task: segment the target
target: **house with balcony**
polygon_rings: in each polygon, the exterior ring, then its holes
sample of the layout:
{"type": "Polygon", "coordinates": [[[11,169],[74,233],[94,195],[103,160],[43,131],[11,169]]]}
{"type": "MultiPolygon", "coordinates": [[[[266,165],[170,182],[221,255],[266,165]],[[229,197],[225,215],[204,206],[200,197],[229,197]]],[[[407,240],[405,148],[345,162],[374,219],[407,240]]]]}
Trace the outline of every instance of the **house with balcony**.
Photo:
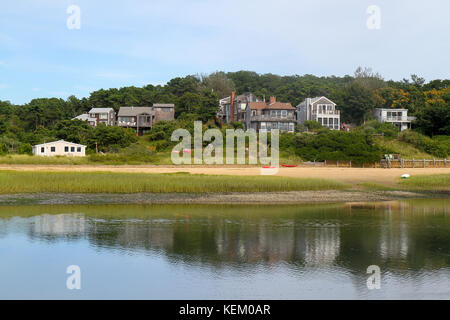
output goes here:
{"type": "Polygon", "coordinates": [[[300,103],[297,107],[297,123],[302,124],[306,121],[310,120],[319,122],[323,127],[327,127],[332,130],[340,130],[340,110],[336,110],[336,104],[329,99],[322,96],[323,97],[306,98],[304,102],[300,103]]]}
{"type": "Polygon", "coordinates": [[[285,103],[276,101],[276,97],[270,97],[269,102],[262,101],[252,102],[248,102],[245,109],[245,113],[242,120],[245,124],[246,129],[253,129],[258,132],[261,130],[270,132],[273,129],[278,129],[282,132],[295,132],[296,114],[295,116],[296,109],[289,103],[285,103]]]}
{"type": "Polygon", "coordinates": [[[219,119],[226,123],[243,121],[245,117],[247,105],[250,102],[258,102],[260,101],[254,94],[249,92],[236,96],[235,92],[233,91],[230,96],[224,98],[219,101],[220,108],[217,115],[219,119]]]}
{"type": "Polygon", "coordinates": [[[174,119],[174,104],[155,104],[152,106],[145,106],[137,107],[133,106],[127,107],[122,107],[119,109],[117,125],[121,127],[130,128],[135,129],[138,135],[142,135],[148,132],[156,122],[166,120],[166,121],[174,119]]]}
{"type": "Polygon", "coordinates": [[[382,123],[386,122],[391,123],[398,127],[399,127],[400,131],[406,130],[411,128],[412,121],[416,120],[416,117],[408,116],[408,109],[396,109],[374,108],[374,115],[377,120],[382,123]]]}
{"type": "Polygon", "coordinates": [[[95,127],[99,124],[102,123],[106,125],[111,125],[111,126],[115,125],[116,119],[116,114],[113,108],[92,108],[88,113],[88,122],[91,126],[95,127]]]}

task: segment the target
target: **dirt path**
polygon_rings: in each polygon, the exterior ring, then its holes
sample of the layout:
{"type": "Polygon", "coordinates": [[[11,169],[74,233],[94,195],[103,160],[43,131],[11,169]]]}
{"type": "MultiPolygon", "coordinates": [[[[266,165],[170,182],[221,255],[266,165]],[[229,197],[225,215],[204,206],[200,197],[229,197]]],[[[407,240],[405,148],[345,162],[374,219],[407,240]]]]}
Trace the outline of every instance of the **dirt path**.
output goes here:
{"type": "MultiPolygon", "coordinates": [[[[357,183],[368,182],[392,185],[396,183],[402,174],[407,173],[413,176],[415,175],[450,174],[450,168],[408,168],[404,169],[344,168],[334,168],[330,167],[324,168],[299,167],[295,168],[280,168],[277,174],[279,176],[332,179],[355,184],[357,183]]],[[[261,170],[260,167],[231,167],[209,166],[137,166],[75,165],[0,165],[0,170],[29,171],[60,171],[91,172],[95,171],[118,172],[165,173],[188,172],[192,174],[231,175],[260,175],[261,170]]]]}

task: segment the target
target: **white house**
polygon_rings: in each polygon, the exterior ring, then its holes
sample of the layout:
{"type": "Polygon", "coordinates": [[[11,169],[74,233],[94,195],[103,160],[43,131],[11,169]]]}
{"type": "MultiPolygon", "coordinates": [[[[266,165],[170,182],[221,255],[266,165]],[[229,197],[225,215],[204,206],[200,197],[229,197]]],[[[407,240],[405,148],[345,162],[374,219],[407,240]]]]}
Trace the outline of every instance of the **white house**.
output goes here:
{"type": "Polygon", "coordinates": [[[84,145],[69,142],[62,140],[50,142],[33,146],[32,151],[34,155],[43,156],[78,156],[80,157],[85,156],[86,146],[84,145]]]}
{"type": "Polygon", "coordinates": [[[415,120],[416,118],[407,115],[408,111],[407,109],[394,109],[374,108],[374,115],[379,122],[386,122],[391,123],[399,127],[401,131],[411,128],[411,122],[415,120]]]}

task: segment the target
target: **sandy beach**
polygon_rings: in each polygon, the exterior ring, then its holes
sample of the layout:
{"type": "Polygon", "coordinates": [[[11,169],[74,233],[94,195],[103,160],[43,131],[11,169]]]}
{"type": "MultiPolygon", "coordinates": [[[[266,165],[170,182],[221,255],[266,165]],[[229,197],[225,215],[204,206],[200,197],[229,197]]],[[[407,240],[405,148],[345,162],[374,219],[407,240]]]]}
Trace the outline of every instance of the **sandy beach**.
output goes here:
{"type": "MultiPolygon", "coordinates": [[[[450,168],[407,168],[403,169],[397,168],[390,169],[374,168],[347,168],[325,167],[305,167],[285,168],[281,167],[276,175],[303,178],[316,178],[331,179],[354,184],[367,182],[394,185],[403,174],[407,173],[411,175],[419,175],[450,174],[450,168]]],[[[143,165],[135,166],[121,165],[123,166],[93,165],[0,165],[0,170],[29,171],[41,171],[62,172],[66,171],[79,172],[88,172],[103,171],[107,172],[150,173],[168,173],[187,172],[193,174],[224,175],[261,175],[261,167],[247,166],[153,166],[143,165]]]]}

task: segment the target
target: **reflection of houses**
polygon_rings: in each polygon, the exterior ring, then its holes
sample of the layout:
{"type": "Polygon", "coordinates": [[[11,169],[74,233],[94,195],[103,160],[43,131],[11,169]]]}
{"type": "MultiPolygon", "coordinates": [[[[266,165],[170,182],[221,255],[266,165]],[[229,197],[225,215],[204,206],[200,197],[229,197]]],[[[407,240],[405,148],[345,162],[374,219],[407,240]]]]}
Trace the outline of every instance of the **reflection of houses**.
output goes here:
{"type": "Polygon", "coordinates": [[[301,236],[297,237],[297,241],[296,252],[298,256],[302,257],[306,265],[328,265],[333,263],[340,253],[340,230],[338,226],[333,227],[324,227],[308,228],[303,231],[301,236]]]}
{"type": "Polygon", "coordinates": [[[83,215],[71,214],[61,214],[57,215],[42,215],[34,217],[33,221],[32,230],[33,235],[57,236],[76,235],[81,235],[85,233],[85,219],[83,215]]]}
{"type": "Polygon", "coordinates": [[[319,122],[323,126],[333,130],[340,130],[340,111],[336,109],[336,104],[327,98],[325,97],[316,97],[314,98],[306,98],[304,102],[300,103],[297,107],[297,114],[298,124],[302,124],[306,121],[310,120],[319,122]]]}
{"type": "Polygon", "coordinates": [[[400,128],[401,131],[411,128],[411,122],[415,120],[415,117],[408,116],[408,109],[390,109],[376,108],[374,111],[374,115],[379,122],[386,122],[391,123],[400,128]]]}

